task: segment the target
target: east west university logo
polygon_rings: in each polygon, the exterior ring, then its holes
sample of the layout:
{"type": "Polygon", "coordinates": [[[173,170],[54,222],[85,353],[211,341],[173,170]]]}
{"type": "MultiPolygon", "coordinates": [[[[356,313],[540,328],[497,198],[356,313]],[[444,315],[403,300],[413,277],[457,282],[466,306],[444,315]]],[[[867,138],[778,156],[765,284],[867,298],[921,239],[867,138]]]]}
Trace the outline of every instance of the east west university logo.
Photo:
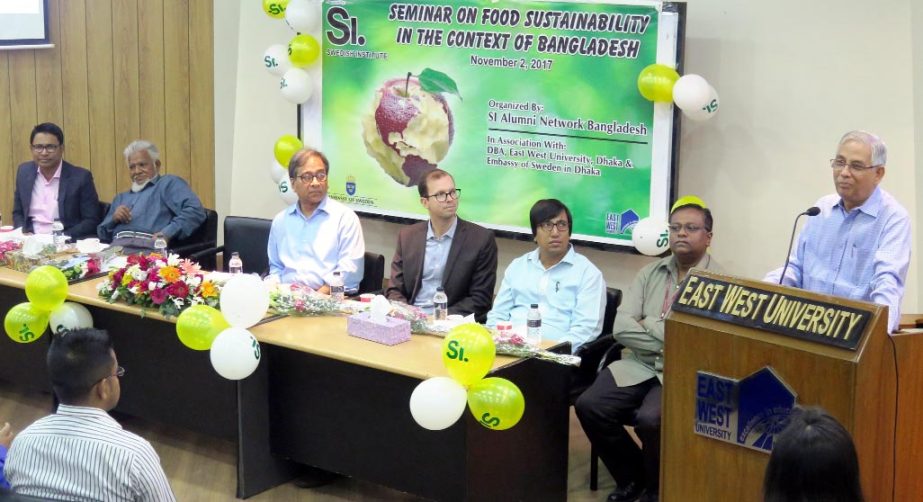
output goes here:
{"type": "Polygon", "coordinates": [[[606,222],[606,233],[620,235],[626,234],[637,224],[640,219],[638,214],[632,209],[628,209],[620,213],[615,213],[613,212],[607,213],[606,222]]]}

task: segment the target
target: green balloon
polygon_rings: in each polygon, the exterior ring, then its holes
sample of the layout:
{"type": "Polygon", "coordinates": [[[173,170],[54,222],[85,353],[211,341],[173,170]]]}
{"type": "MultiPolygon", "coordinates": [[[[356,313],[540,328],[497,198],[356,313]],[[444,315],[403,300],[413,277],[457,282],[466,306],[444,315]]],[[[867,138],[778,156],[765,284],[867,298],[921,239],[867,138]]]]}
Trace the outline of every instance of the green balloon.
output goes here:
{"type": "Polygon", "coordinates": [[[28,275],[25,284],[25,290],[27,298],[37,309],[49,312],[54,310],[61,306],[66,299],[68,291],[67,279],[60,269],[46,264],[33,270],[28,275]]]}
{"type": "Polygon", "coordinates": [[[298,34],[289,42],[288,49],[289,59],[293,66],[300,68],[304,68],[317,60],[321,53],[321,47],[317,40],[312,36],[307,34],[298,34]]]}
{"type": "Polygon", "coordinates": [[[637,81],[638,88],[643,97],[651,101],[658,102],[672,102],[672,92],[675,82],[680,78],[678,73],[672,68],[668,66],[660,64],[651,64],[642,70],[637,81]]]}
{"type": "Polygon", "coordinates": [[[495,430],[506,430],[516,425],[523,416],[525,408],[524,398],[519,388],[507,379],[492,377],[483,379],[470,387],[468,391],[468,404],[471,412],[482,426],[495,430]]]}
{"type": "Polygon", "coordinates": [[[442,350],[444,364],[450,376],[464,386],[469,386],[481,380],[491,369],[495,360],[496,348],[491,334],[484,326],[474,323],[467,323],[452,328],[444,339],[442,350]]]}
{"type": "Polygon", "coordinates": [[[30,303],[26,302],[15,305],[6,314],[4,321],[4,327],[7,334],[12,340],[18,343],[29,343],[35,341],[43,335],[48,325],[49,313],[40,310],[30,303]]]}
{"type": "Polygon", "coordinates": [[[300,139],[293,135],[287,134],[280,137],[275,144],[274,149],[274,155],[276,159],[281,165],[287,169],[291,158],[297,151],[304,147],[300,139]]]}
{"type": "Polygon", "coordinates": [[[203,351],[209,350],[216,336],[222,331],[230,327],[222,314],[215,308],[204,305],[195,305],[186,309],[178,316],[176,326],[177,334],[181,342],[190,349],[203,351]]]}

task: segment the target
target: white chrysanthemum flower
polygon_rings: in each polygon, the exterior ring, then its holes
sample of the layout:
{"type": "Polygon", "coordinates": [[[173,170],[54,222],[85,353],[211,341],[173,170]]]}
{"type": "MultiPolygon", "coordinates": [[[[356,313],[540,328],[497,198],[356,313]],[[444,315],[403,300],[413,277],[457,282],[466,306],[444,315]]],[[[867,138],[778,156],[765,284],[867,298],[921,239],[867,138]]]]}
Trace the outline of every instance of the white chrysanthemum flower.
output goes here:
{"type": "Polygon", "coordinates": [[[148,282],[148,287],[149,291],[152,291],[160,287],[158,283],[154,282],[150,282],[149,284],[148,282]]]}
{"type": "Polygon", "coordinates": [[[175,304],[177,308],[182,308],[182,307],[184,304],[184,300],[181,298],[173,298],[172,300],[174,304],[175,304]]]}
{"type": "Polygon", "coordinates": [[[144,280],[147,276],[147,272],[144,271],[137,267],[132,267],[134,268],[130,269],[131,277],[136,280],[144,280]]]}
{"type": "Polygon", "coordinates": [[[168,265],[173,266],[177,266],[179,265],[181,260],[179,256],[176,254],[172,254],[172,253],[168,255],[167,263],[168,265]]]}

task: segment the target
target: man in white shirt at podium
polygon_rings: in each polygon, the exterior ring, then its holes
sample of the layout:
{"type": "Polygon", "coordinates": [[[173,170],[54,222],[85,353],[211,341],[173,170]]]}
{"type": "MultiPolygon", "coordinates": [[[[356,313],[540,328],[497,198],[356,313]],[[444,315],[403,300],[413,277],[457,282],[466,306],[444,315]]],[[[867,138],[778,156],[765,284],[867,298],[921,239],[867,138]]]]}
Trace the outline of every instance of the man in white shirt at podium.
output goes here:
{"type": "MultiPolygon", "coordinates": [[[[910,258],[911,242],[910,218],[907,211],[893,196],[878,186],[886,171],[887,149],[885,143],[876,135],[863,131],[850,131],[841,138],[835,157],[829,161],[837,193],[822,197],[816,204],[821,212],[807,221],[791,254],[782,284],[820,293],[886,305],[889,309],[888,329],[891,333],[899,328],[900,310],[910,258]]],[[[781,268],[768,273],[764,280],[778,283],[782,273],[781,268]]]]}
{"type": "Polygon", "coordinates": [[[669,244],[672,254],[643,267],[629,288],[617,313],[613,327],[614,338],[628,349],[621,360],[613,362],[607,369],[600,372],[594,382],[576,401],[575,410],[587,436],[617,483],[617,489],[608,496],[608,502],[657,501],[659,495],[661,397],[663,373],[664,321],[683,280],[693,267],[722,272],[720,268],[707,252],[712,236],[713,217],[702,200],[694,196],[685,196],[676,201],[671,210],[669,244]],[[640,449],[625,429],[624,425],[632,425],[643,445],[640,449]]]}

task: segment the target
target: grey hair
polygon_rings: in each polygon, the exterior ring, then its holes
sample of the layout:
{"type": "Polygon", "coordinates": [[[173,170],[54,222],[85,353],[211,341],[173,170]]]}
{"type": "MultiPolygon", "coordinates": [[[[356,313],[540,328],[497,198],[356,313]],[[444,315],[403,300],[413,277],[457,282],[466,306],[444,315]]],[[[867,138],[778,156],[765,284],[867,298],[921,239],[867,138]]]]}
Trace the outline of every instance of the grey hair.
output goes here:
{"type": "Polygon", "coordinates": [[[325,155],[320,151],[309,148],[302,148],[293,155],[289,163],[288,169],[290,178],[294,179],[297,174],[298,169],[312,157],[316,157],[321,160],[325,169],[325,173],[329,173],[329,162],[325,155]]]}
{"type": "Polygon", "coordinates": [[[127,163],[131,156],[141,151],[146,150],[150,156],[151,160],[155,162],[159,161],[159,149],[152,143],[145,140],[135,140],[126,147],[123,152],[124,157],[127,163]]]}
{"type": "Polygon", "coordinates": [[[887,161],[887,149],[886,145],[880,137],[874,134],[861,130],[854,130],[843,135],[839,142],[838,147],[850,141],[855,141],[869,146],[871,151],[871,166],[885,166],[887,161]]]}

